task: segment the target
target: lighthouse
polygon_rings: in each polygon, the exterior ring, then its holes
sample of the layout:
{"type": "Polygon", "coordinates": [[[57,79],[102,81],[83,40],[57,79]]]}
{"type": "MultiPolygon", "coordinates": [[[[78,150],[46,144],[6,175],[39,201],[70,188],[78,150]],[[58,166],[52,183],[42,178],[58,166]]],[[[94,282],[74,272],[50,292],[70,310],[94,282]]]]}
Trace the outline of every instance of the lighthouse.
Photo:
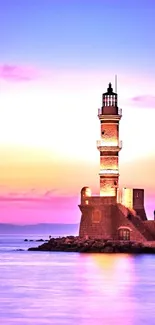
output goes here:
{"type": "Polygon", "coordinates": [[[98,112],[98,116],[100,123],[100,138],[97,142],[97,149],[99,150],[100,158],[99,178],[100,182],[99,191],[99,195],[92,195],[91,189],[87,186],[84,186],[81,190],[81,201],[79,205],[81,216],[79,235],[82,238],[100,238],[108,240],[129,240],[137,241],[155,240],[155,230],[153,232],[153,226],[155,228],[155,221],[152,223],[147,219],[144,206],[144,189],[134,189],[124,188],[122,197],[118,201],[119,183],[119,153],[122,148],[122,143],[119,138],[119,125],[122,115],[122,110],[118,108],[118,98],[117,93],[114,91],[110,82],[106,92],[102,94],[102,105],[98,112]]]}
{"type": "Polygon", "coordinates": [[[100,196],[113,197],[117,198],[119,179],[119,152],[122,147],[122,143],[119,139],[119,124],[122,114],[122,110],[118,109],[117,95],[114,91],[110,82],[106,92],[102,94],[102,107],[98,111],[98,115],[100,122],[100,140],[97,141],[97,148],[100,153],[100,169],[99,173],[100,181],[100,196]]]}

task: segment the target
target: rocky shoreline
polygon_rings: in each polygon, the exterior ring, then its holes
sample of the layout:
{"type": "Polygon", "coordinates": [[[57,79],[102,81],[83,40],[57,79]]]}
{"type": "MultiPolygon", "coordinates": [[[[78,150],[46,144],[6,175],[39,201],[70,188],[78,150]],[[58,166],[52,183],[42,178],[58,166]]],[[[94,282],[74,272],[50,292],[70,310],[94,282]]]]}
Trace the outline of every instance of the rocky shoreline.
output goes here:
{"type": "Polygon", "coordinates": [[[48,240],[40,239],[35,239],[37,240],[31,239],[24,239],[24,242],[48,242],[48,240]]]}
{"type": "Polygon", "coordinates": [[[50,251],[69,252],[92,253],[120,253],[141,254],[155,254],[155,242],[151,243],[147,242],[146,243],[127,241],[116,241],[100,239],[84,239],[79,237],[71,236],[66,236],[68,237],[51,238],[49,241],[45,242],[37,247],[32,247],[27,250],[30,251],[50,251]]]}

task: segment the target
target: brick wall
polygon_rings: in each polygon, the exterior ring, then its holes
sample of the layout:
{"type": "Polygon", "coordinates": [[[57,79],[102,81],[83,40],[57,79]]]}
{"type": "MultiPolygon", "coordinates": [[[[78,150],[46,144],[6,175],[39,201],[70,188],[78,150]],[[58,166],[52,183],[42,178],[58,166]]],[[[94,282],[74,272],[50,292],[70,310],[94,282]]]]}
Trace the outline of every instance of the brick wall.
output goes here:
{"type": "MultiPolygon", "coordinates": [[[[95,196],[91,196],[89,197],[85,197],[85,201],[89,202],[88,203],[88,207],[86,207],[86,209],[90,206],[94,206],[94,207],[107,204],[115,204],[116,202],[116,198],[114,197],[107,197],[95,196]]],[[[80,209],[85,206],[87,206],[84,203],[84,202],[82,197],[81,205],[79,205],[80,209]]]]}
{"type": "Polygon", "coordinates": [[[133,208],[135,209],[139,209],[144,207],[144,189],[133,189],[133,208]]]}
{"type": "Polygon", "coordinates": [[[143,242],[147,240],[152,240],[152,238],[151,236],[147,231],[144,226],[142,221],[137,217],[134,216],[136,215],[132,215],[131,211],[130,211],[124,206],[123,205],[121,209],[120,206],[120,204],[117,204],[113,206],[113,209],[112,218],[116,220],[114,221],[115,225],[115,230],[116,238],[114,239],[118,239],[117,234],[118,236],[117,229],[120,227],[129,227],[131,230],[130,235],[130,239],[134,241],[139,241],[143,242]],[[130,212],[130,218],[127,217],[130,212]]]}
{"type": "Polygon", "coordinates": [[[93,238],[116,239],[118,239],[118,231],[120,227],[126,227],[130,229],[130,240],[143,242],[147,240],[154,240],[150,233],[145,227],[144,223],[140,219],[133,216],[133,220],[128,219],[127,214],[127,210],[124,206],[124,211],[120,209],[118,204],[115,204],[93,205],[93,200],[91,206],[79,206],[82,212],[79,235],[83,237],[87,236],[93,238]],[[99,218],[95,217],[95,210],[97,210],[96,217],[98,214],[99,218]]]}
{"type": "Polygon", "coordinates": [[[155,221],[153,220],[148,220],[143,222],[145,227],[147,228],[154,238],[155,241],[155,221]]]}
{"type": "Polygon", "coordinates": [[[105,142],[106,143],[112,142],[114,146],[115,145],[119,144],[118,143],[118,124],[116,123],[107,123],[105,120],[105,123],[101,123],[101,136],[102,138],[105,142]]]}
{"type": "Polygon", "coordinates": [[[100,177],[100,195],[103,196],[116,196],[116,187],[118,183],[118,176],[114,177],[100,177]]]}
{"type": "Polygon", "coordinates": [[[100,159],[100,169],[118,169],[118,156],[101,156],[100,159]]]}
{"type": "Polygon", "coordinates": [[[108,205],[103,207],[97,208],[97,210],[100,210],[100,218],[99,222],[96,222],[96,219],[94,219],[95,212],[95,208],[90,209],[88,208],[87,210],[83,211],[80,224],[80,231],[79,233],[80,237],[84,237],[88,236],[92,238],[101,238],[110,239],[112,235],[111,230],[112,230],[111,217],[110,219],[111,213],[111,205],[108,205]]]}

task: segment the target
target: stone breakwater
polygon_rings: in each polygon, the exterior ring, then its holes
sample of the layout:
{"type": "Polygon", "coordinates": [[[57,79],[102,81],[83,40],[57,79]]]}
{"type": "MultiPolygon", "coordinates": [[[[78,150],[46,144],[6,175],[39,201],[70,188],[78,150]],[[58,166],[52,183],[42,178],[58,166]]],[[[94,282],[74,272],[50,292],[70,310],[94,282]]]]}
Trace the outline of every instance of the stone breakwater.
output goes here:
{"type": "Polygon", "coordinates": [[[151,243],[142,243],[127,241],[117,241],[98,239],[84,239],[77,237],[71,236],[67,236],[69,237],[53,238],[52,238],[48,241],[37,247],[33,247],[28,249],[30,251],[52,251],[69,252],[92,253],[123,253],[142,254],[146,253],[151,254],[155,254],[155,242],[151,243]]]}

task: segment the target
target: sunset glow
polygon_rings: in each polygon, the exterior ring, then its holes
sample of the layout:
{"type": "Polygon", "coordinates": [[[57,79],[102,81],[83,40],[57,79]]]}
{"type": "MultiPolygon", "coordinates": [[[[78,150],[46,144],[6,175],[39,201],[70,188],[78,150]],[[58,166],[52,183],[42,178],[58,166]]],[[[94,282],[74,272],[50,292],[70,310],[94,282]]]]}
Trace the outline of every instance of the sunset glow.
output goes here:
{"type": "MultiPolygon", "coordinates": [[[[83,186],[89,186],[94,194],[99,194],[99,170],[100,160],[99,153],[96,147],[96,140],[100,138],[100,123],[97,116],[102,100],[102,93],[106,91],[109,80],[114,85],[115,76],[117,72],[118,80],[118,105],[122,110],[122,118],[120,122],[120,138],[123,142],[123,147],[120,153],[120,186],[145,188],[146,197],[145,203],[149,218],[153,218],[153,201],[155,194],[155,149],[154,132],[155,110],[155,90],[154,67],[155,47],[152,39],[155,26],[154,18],[155,8],[150,1],[144,1],[136,6],[134,1],[102,1],[60,0],[54,1],[28,0],[24,2],[7,0],[1,4],[0,34],[2,39],[0,55],[0,222],[21,223],[53,222],[78,223],[80,219],[80,214],[77,206],[80,200],[80,191],[83,186]],[[120,15],[122,20],[121,32],[118,22],[120,15]]],[[[114,138],[109,145],[116,144],[114,138]]]]}

